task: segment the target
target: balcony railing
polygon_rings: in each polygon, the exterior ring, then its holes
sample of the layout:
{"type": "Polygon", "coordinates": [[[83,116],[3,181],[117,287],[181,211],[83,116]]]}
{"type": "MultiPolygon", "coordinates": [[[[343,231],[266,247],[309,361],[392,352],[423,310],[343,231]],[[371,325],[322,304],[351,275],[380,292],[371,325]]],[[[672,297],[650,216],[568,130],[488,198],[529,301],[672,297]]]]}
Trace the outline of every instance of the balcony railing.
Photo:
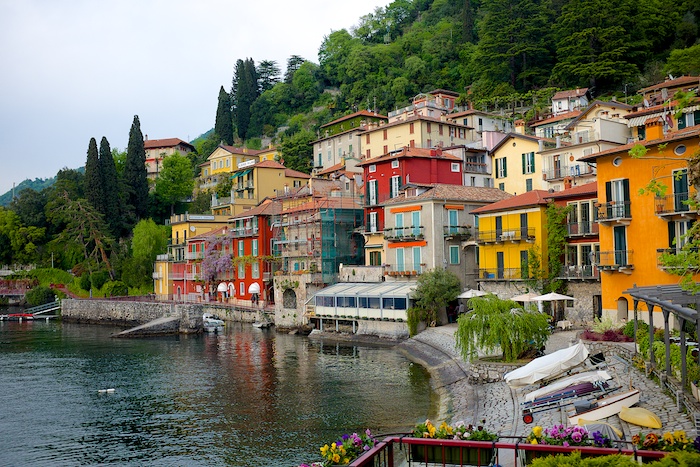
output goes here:
{"type": "Polygon", "coordinates": [[[450,237],[457,238],[455,237],[467,238],[471,236],[471,226],[453,226],[447,225],[449,226],[443,226],[443,235],[446,237],[450,237]]]}
{"type": "Polygon", "coordinates": [[[390,228],[384,229],[384,238],[389,241],[395,241],[403,242],[410,241],[419,240],[424,238],[424,226],[417,226],[415,227],[400,227],[390,228]]]}
{"type": "Polygon", "coordinates": [[[598,222],[611,222],[631,219],[631,202],[627,200],[625,201],[613,201],[605,203],[602,203],[598,209],[598,222]]]}
{"type": "Polygon", "coordinates": [[[187,251],[189,252],[185,252],[185,258],[186,260],[190,260],[203,259],[204,255],[204,252],[191,252],[187,251]]]}
{"type": "Polygon", "coordinates": [[[507,241],[511,241],[515,242],[522,241],[534,241],[535,237],[535,229],[532,227],[523,227],[518,229],[510,230],[480,231],[476,232],[476,241],[479,243],[499,243],[507,241]]]}
{"type": "Polygon", "coordinates": [[[152,278],[155,280],[159,280],[163,279],[163,275],[162,272],[153,272],[152,274],[152,278]]]}
{"type": "Polygon", "coordinates": [[[601,251],[596,253],[596,262],[597,266],[600,270],[631,269],[633,268],[633,250],[614,250],[612,251],[601,251]]]}
{"type": "Polygon", "coordinates": [[[479,268],[477,271],[477,277],[482,280],[521,280],[530,278],[527,267],[513,268],[479,268]]]}
{"type": "Polygon", "coordinates": [[[567,223],[567,232],[569,237],[577,236],[598,235],[599,231],[599,225],[595,222],[590,221],[586,222],[573,222],[567,223]]]}
{"type": "Polygon", "coordinates": [[[676,193],[662,197],[655,197],[655,210],[656,214],[661,216],[682,213],[691,213],[695,214],[695,212],[691,210],[688,203],[690,199],[690,193],[686,192],[679,193],[676,193]]]}
{"type": "Polygon", "coordinates": [[[574,164],[572,165],[547,169],[543,171],[543,178],[546,180],[553,180],[562,179],[568,177],[576,177],[594,174],[596,173],[595,168],[590,166],[587,164],[574,164]]]}
{"type": "Polygon", "coordinates": [[[420,275],[426,268],[426,263],[416,264],[410,261],[405,261],[407,262],[387,264],[385,266],[385,274],[389,276],[415,276],[420,275]]]}
{"type": "Polygon", "coordinates": [[[484,163],[468,162],[464,162],[464,172],[482,174],[489,174],[488,168],[486,164],[484,163]]]}
{"type": "Polygon", "coordinates": [[[560,274],[560,278],[569,279],[586,279],[599,280],[599,272],[598,268],[594,265],[567,265],[562,267],[560,274]]]}
{"type": "Polygon", "coordinates": [[[250,236],[257,235],[259,230],[257,226],[252,228],[240,228],[232,229],[231,231],[234,238],[250,236]]]}
{"type": "Polygon", "coordinates": [[[172,255],[168,254],[161,254],[156,256],[156,261],[160,261],[164,262],[171,261],[173,260],[172,255]]]}

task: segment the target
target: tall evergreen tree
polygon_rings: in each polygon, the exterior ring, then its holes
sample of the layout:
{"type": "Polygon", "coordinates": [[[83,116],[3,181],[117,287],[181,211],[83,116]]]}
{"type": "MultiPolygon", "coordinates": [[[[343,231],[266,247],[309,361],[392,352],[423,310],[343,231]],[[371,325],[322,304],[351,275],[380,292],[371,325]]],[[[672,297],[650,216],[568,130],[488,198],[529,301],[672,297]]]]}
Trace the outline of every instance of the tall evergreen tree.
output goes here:
{"type": "Polygon", "coordinates": [[[265,91],[273,88],[275,84],[279,83],[281,71],[276,62],[269,60],[262,60],[256,69],[259,85],[259,93],[261,94],[265,91]]]}
{"type": "Polygon", "coordinates": [[[288,84],[292,84],[294,74],[301,66],[305,61],[301,56],[295,55],[291,55],[287,61],[287,66],[284,78],[284,82],[288,84]]]}
{"type": "Polygon", "coordinates": [[[146,216],[148,209],[148,195],[149,191],[145,161],[145,152],[143,136],[140,127],[140,122],[137,114],[134,118],[130,131],[127,152],[127,156],[124,177],[125,187],[127,191],[126,202],[126,206],[128,217],[128,223],[134,224],[146,216]]]}
{"type": "Polygon", "coordinates": [[[116,166],[109,143],[106,137],[102,137],[100,145],[99,156],[99,162],[102,179],[103,200],[101,210],[109,227],[111,234],[116,237],[120,232],[121,223],[120,208],[120,184],[118,178],[116,166]]]}
{"type": "Polygon", "coordinates": [[[215,126],[215,132],[222,142],[228,145],[233,145],[233,122],[231,112],[231,103],[229,94],[225,91],[222,85],[219,92],[215,126]]]}
{"type": "Polygon", "coordinates": [[[258,89],[257,74],[253,60],[249,58],[242,62],[242,67],[240,60],[237,64],[236,73],[235,118],[237,134],[240,139],[245,140],[247,135],[251,116],[251,107],[258,96],[258,89]]]}
{"type": "Polygon", "coordinates": [[[87,160],[85,166],[85,194],[88,201],[97,211],[102,212],[103,192],[103,183],[100,170],[99,157],[97,145],[95,138],[91,138],[89,144],[87,155],[87,160]]]}

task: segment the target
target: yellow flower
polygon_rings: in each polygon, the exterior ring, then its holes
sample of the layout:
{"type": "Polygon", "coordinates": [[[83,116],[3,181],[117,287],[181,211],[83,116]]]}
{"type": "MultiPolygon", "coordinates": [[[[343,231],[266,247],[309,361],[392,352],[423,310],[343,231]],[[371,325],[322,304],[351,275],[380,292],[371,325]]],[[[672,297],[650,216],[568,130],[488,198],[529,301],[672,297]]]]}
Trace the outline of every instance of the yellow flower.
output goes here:
{"type": "Polygon", "coordinates": [[[332,460],[333,462],[337,464],[340,460],[340,457],[337,453],[333,455],[332,460]]]}
{"type": "Polygon", "coordinates": [[[325,457],[329,449],[329,448],[328,444],[327,444],[320,448],[321,454],[321,455],[325,457]]]}
{"type": "Polygon", "coordinates": [[[665,432],[663,435],[663,441],[667,444],[674,444],[675,440],[673,434],[672,434],[669,432],[665,432]]]}
{"type": "Polygon", "coordinates": [[[532,444],[538,444],[538,443],[537,439],[533,439],[529,442],[532,444]]]}
{"type": "Polygon", "coordinates": [[[543,432],[543,428],[540,426],[536,426],[532,429],[532,433],[536,438],[540,438],[541,437],[543,432]]]}
{"type": "Polygon", "coordinates": [[[685,431],[681,430],[677,430],[679,431],[674,431],[673,435],[676,441],[677,442],[684,443],[684,444],[689,442],[686,435],[685,431]]]}

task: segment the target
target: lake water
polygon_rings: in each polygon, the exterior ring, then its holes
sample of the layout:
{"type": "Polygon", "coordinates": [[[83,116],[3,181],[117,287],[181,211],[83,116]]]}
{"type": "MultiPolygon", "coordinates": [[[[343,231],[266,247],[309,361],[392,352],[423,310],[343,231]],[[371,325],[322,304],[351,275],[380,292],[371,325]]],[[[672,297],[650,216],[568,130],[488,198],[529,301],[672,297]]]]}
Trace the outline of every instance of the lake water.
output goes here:
{"type": "Polygon", "coordinates": [[[113,339],[109,337],[120,328],[37,321],[33,322],[0,322],[0,465],[16,466],[131,465],[194,466],[295,466],[304,461],[320,461],[319,447],[345,433],[369,428],[376,433],[404,432],[436,411],[427,372],[390,348],[324,343],[303,337],[256,329],[248,324],[233,323],[222,335],[177,336],[145,339],[113,339]],[[113,393],[97,392],[112,387],[113,393]]]}

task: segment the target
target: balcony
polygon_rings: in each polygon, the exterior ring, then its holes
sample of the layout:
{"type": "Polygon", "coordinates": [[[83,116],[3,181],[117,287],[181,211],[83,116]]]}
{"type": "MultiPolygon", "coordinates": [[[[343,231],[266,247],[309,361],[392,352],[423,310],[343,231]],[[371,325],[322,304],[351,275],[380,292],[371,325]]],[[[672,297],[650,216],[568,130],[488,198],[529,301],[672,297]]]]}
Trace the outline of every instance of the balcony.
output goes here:
{"type": "Polygon", "coordinates": [[[257,227],[249,227],[247,228],[240,228],[232,229],[231,232],[234,238],[237,238],[257,235],[259,230],[257,227]]]}
{"type": "Polygon", "coordinates": [[[485,174],[491,174],[488,170],[487,165],[484,163],[468,162],[464,162],[464,172],[468,173],[485,174]]]}
{"type": "Polygon", "coordinates": [[[471,237],[471,226],[449,226],[443,226],[443,235],[445,238],[462,239],[467,239],[471,237]]]}
{"type": "Polygon", "coordinates": [[[424,237],[424,226],[418,226],[416,227],[397,227],[384,229],[384,239],[390,242],[408,242],[418,240],[422,240],[424,237]]]}
{"type": "Polygon", "coordinates": [[[476,232],[476,240],[479,244],[502,243],[506,241],[517,242],[525,241],[528,242],[533,242],[535,239],[535,229],[533,228],[521,227],[523,228],[511,230],[480,231],[476,232]]]}
{"type": "Polygon", "coordinates": [[[203,259],[204,255],[204,252],[191,252],[187,251],[189,252],[185,252],[185,259],[188,260],[192,260],[203,259]]]}
{"type": "Polygon", "coordinates": [[[161,254],[156,256],[156,261],[163,262],[173,261],[172,255],[168,254],[161,254]]]}
{"type": "Polygon", "coordinates": [[[416,264],[407,260],[407,262],[388,264],[385,265],[385,275],[393,277],[407,277],[420,275],[426,268],[426,263],[416,264]]]}
{"type": "Polygon", "coordinates": [[[656,215],[665,219],[673,217],[679,217],[692,216],[692,218],[697,218],[697,212],[690,209],[689,203],[690,199],[690,193],[686,192],[681,193],[676,193],[662,197],[655,197],[654,205],[656,215]]]}
{"type": "Polygon", "coordinates": [[[568,265],[562,267],[559,278],[570,280],[600,280],[599,269],[594,265],[568,265]]]}
{"type": "Polygon", "coordinates": [[[527,267],[513,268],[500,268],[480,268],[476,270],[477,274],[478,280],[521,280],[529,278],[528,269],[527,267]]]}
{"type": "Polygon", "coordinates": [[[624,201],[613,201],[606,203],[601,203],[598,209],[598,223],[609,224],[615,223],[629,225],[631,218],[631,203],[628,199],[624,201]]]}
{"type": "Polygon", "coordinates": [[[616,250],[612,251],[602,251],[596,253],[596,264],[599,270],[607,272],[611,272],[616,271],[630,274],[632,269],[634,269],[632,254],[633,256],[633,250],[616,250]]]}
{"type": "Polygon", "coordinates": [[[560,180],[569,177],[577,177],[596,174],[595,168],[590,166],[587,164],[572,164],[574,165],[552,168],[543,171],[543,179],[549,181],[560,180]]]}
{"type": "Polygon", "coordinates": [[[163,279],[163,275],[162,272],[153,272],[152,274],[152,278],[155,280],[161,280],[163,279]]]}
{"type": "Polygon", "coordinates": [[[595,222],[590,221],[586,222],[571,222],[567,223],[567,233],[569,237],[573,237],[598,236],[599,230],[599,225],[595,222]]]}

